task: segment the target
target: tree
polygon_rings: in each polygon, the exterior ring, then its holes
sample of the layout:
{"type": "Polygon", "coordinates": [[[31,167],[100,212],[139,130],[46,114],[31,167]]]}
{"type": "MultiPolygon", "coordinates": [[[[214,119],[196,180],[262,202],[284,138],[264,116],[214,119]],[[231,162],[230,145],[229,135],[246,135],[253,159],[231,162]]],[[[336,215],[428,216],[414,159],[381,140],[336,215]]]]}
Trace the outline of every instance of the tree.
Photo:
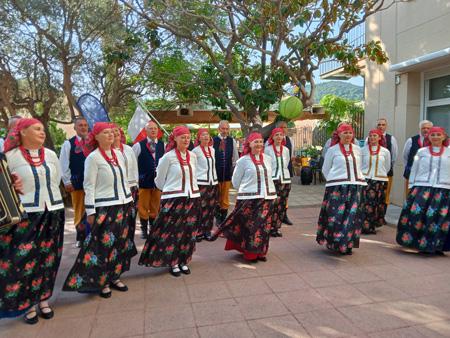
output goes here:
{"type": "Polygon", "coordinates": [[[330,57],[335,58],[343,63],[346,70],[352,74],[359,74],[358,61],[364,57],[379,63],[385,62],[387,58],[378,42],[371,41],[355,49],[343,35],[357,25],[365,21],[368,16],[388,6],[384,0],[322,0],[260,1],[238,0],[217,1],[213,0],[197,0],[193,1],[179,0],[164,1],[122,0],[125,5],[137,13],[148,26],[159,29],[179,39],[185,43],[202,58],[203,68],[208,75],[207,90],[209,98],[219,106],[226,105],[245,128],[251,125],[261,126],[263,113],[282,97],[284,86],[289,83],[300,85],[300,97],[306,107],[311,106],[315,88],[313,73],[322,60],[330,57]],[[311,84],[309,92],[306,88],[307,83],[311,84]]]}

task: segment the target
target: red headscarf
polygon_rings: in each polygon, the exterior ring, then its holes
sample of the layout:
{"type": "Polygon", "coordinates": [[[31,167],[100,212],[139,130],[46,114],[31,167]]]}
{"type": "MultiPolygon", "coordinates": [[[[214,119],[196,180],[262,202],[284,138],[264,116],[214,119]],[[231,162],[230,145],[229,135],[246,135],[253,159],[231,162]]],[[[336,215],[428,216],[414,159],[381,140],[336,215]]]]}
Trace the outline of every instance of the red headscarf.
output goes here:
{"type": "MultiPolygon", "coordinates": [[[[274,142],[273,137],[278,133],[282,133],[284,137],[284,130],[281,128],[274,128],[272,131],[270,136],[268,140],[268,144],[270,145],[274,144],[274,142]]],[[[285,139],[282,140],[282,145],[285,145],[286,143],[285,139]]]]}
{"type": "Polygon", "coordinates": [[[262,135],[260,133],[256,132],[251,132],[247,137],[243,145],[243,151],[242,156],[249,154],[251,152],[250,143],[258,139],[263,139],[262,135]]]}
{"type": "Polygon", "coordinates": [[[20,118],[12,130],[10,130],[5,141],[4,146],[4,151],[5,153],[21,145],[20,132],[25,129],[35,124],[42,124],[42,122],[37,119],[33,118],[20,118]]]}
{"type": "Polygon", "coordinates": [[[176,146],[175,137],[177,137],[186,134],[190,134],[190,131],[188,127],[184,126],[178,126],[174,128],[172,132],[169,136],[169,140],[167,145],[166,146],[166,152],[167,152],[175,148],[176,146]]]}
{"type": "MultiPolygon", "coordinates": [[[[379,145],[383,147],[386,147],[386,141],[384,135],[382,131],[378,129],[372,129],[371,131],[370,129],[369,135],[372,134],[376,134],[380,137],[379,141],[379,145]]],[[[368,143],[369,145],[369,142],[368,143]]]]}
{"type": "MultiPolygon", "coordinates": [[[[200,128],[197,133],[197,135],[196,139],[194,143],[194,146],[196,146],[200,145],[200,138],[201,134],[205,132],[209,134],[209,130],[205,128],[200,128]]],[[[209,141],[208,146],[212,146],[213,142],[211,136],[209,141]]]]}
{"type": "Polygon", "coordinates": [[[101,132],[106,129],[112,129],[116,127],[117,126],[113,123],[109,122],[96,122],[92,130],[88,135],[85,142],[83,149],[83,152],[86,157],[93,151],[98,147],[98,143],[95,138],[95,136],[99,134],[101,132]]]}
{"type": "MultiPolygon", "coordinates": [[[[351,131],[353,134],[354,135],[354,131],[351,125],[346,123],[343,123],[339,125],[335,132],[333,132],[331,144],[332,147],[340,142],[340,139],[339,134],[340,134],[347,131],[351,131]]],[[[353,135],[352,144],[354,140],[354,137],[353,135]]]]}
{"type": "Polygon", "coordinates": [[[429,145],[431,145],[431,142],[430,137],[431,133],[442,133],[445,137],[445,138],[443,142],[443,146],[448,147],[449,145],[449,139],[447,134],[444,128],[439,126],[433,126],[429,131],[427,135],[425,141],[427,142],[424,142],[426,146],[429,145]]]}

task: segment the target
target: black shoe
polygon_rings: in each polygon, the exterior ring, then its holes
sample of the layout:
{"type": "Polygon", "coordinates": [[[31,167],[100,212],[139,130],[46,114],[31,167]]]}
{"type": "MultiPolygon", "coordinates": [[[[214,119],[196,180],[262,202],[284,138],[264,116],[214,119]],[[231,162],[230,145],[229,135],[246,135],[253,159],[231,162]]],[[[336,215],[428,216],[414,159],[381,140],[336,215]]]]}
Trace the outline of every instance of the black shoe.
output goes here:
{"type": "Polygon", "coordinates": [[[176,267],[172,267],[170,268],[170,272],[172,275],[172,276],[176,277],[180,277],[181,275],[181,270],[178,266],[176,267]]]}
{"type": "Polygon", "coordinates": [[[287,225],[293,225],[292,221],[288,218],[287,213],[286,215],[282,221],[282,223],[286,224],[287,225]]]}
{"type": "Polygon", "coordinates": [[[39,320],[36,310],[32,311],[31,311],[25,314],[24,319],[25,323],[32,325],[37,324],[39,320]],[[28,316],[28,314],[32,314],[30,313],[34,313],[34,316],[28,316]]]}
{"type": "Polygon", "coordinates": [[[119,291],[124,292],[128,291],[128,287],[119,280],[112,282],[110,286],[111,288],[119,291]],[[120,283],[124,285],[121,286],[117,285],[120,283]]]}
{"type": "Polygon", "coordinates": [[[347,249],[347,250],[345,254],[348,255],[352,255],[352,249],[351,248],[347,249]]]}
{"type": "Polygon", "coordinates": [[[99,294],[99,296],[106,299],[111,297],[112,293],[111,290],[107,291],[103,291],[107,288],[105,287],[99,294]]]}
{"type": "Polygon", "coordinates": [[[276,237],[283,237],[283,235],[280,230],[277,230],[276,233],[275,231],[276,237]]]}
{"type": "Polygon", "coordinates": [[[258,263],[259,259],[257,257],[256,259],[248,260],[248,262],[253,263],[258,263]]]}
{"type": "Polygon", "coordinates": [[[270,231],[270,236],[273,237],[277,237],[277,232],[273,230],[270,231]]]}
{"type": "Polygon", "coordinates": [[[196,237],[196,242],[199,243],[203,241],[201,240],[205,239],[204,236],[205,235],[199,235],[197,236],[196,237]]]}
{"type": "Polygon", "coordinates": [[[148,220],[144,220],[142,219],[140,220],[141,226],[141,239],[147,239],[148,237],[148,220]]]}
{"type": "Polygon", "coordinates": [[[217,240],[219,236],[219,233],[217,232],[215,233],[211,233],[206,237],[205,238],[206,241],[212,242],[217,240]]]}
{"type": "Polygon", "coordinates": [[[263,256],[265,257],[258,257],[257,259],[258,261],[267,262],[267,257],[263,256]]]}
{"type": "Polygon", "coordinates": [[[186,265],[180,265],[180,269],[182,273],[187,275],[191,274],[191,272],[188,266],[186,265]]]}
{"type": "Polygon", "coordinates": [[[40,314],[42,318],[46,319],[50,319],[54,317],[54,312],[51,308],[50,306],[46,306],[42,307],[39,305],[40,314]],[[44,312],[45,309],[50,309],[50,311],[44,312]]]}
{"type": "Polygon", "coordinates": [[[445,256],[445,253],[442,251],[436,251],[435,254],[439,256],[445,256]]]}

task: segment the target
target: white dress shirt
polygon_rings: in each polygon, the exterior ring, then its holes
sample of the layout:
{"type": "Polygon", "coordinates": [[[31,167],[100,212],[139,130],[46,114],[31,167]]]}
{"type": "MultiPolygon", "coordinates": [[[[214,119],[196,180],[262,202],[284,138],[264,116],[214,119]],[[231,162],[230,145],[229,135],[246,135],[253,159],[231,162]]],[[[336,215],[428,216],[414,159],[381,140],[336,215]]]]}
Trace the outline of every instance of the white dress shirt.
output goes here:
{"type": "MultiPolygon", "coordinates": [[[[24,194],[19,196],[26,211],[30,213],[35,212],[42,212],[46,209],[50,211],[64,208],[64,206],[59,187],[61,179],[61,173],[59,161],[56,154],[50,149],[44,148],[45,154],[45,163],[39,166],[33,166],[29,164],[18,147],[5,154],[11,172],[15,172],[22,179],[24,194]]],[[[33,157],[38,156],[38,150],[32,150],[29,154],[33,157]]]]}
{"type": "MultiPolygon", "coordinates": [[[[380,147],[380,152],[376,155],[371,155],[368,144],[362,148],[362,172],[366,179],[381,181],[388,181],[388,178],[387,174],[391,167],[391,155],[388,149],[384,147],[380,147]]],[[[372,151],[376,151],[377,146],[372,146],[372,151]]]]}
{"type": "MultiPolygon", "coordinates": [[[[65,140],[63,144],[60,151],[60,158],[59,158],[61,170],[63,185],[67,185],[71,184],[71,172],[69,167],[70,163],[70,157],[71,145],[69,140],[65,140]]],[[[79,141],[83,140],[77,135],[76,134],[76,139],[79,141]]]]}
{"type": "MultiPolygon", "coordinates": [[[[285,146],[281,145],[282,151],[282,155],[277,157],[273,149],[273,146],[268,144],[265,148],[264,153],[271,158],[272,176],[272,180],[280,180],[284,184],[291,183],[290,173],[288,167],[290,159],[289,149],[285,146]]],[[[281,149],[278,147],[278,151],[281,149]]]]}
{"type": "MultiPolygon", "coordinates": [[[[119,164],[117,167],[106,161],[97,147],[86,159],[85,164],[85,172],[83,185],[85,193],[85,205],[87,216],[95,214],[95,208],[99,207],[126,204],[132,201],[132,197],[127,179],[125,161],[121,151],[115,151],[119,164]]],[[[106,151],[106,156],[111,157],[111,151],[106,151]]]]}
{"type": "Polygon", "coordinates": [[[197,159],[197,181],[198,185],[214,185],[218,184],[216,169],[215,164],[215,149],[211,146],[208,147],[211,155],[210,159],[206,157],[203,152],[200,145],[191,150],[196,155],[197,159]]]}
{"type": "MultiPolygon", "coordinates": [[[[137,159],[135,153],[131,147],[125,144],[122,144],[123,148],[123,154],[127,171],[127,175],[128,181],[130,188],[132,187],[136,187],[138,184],[139,176],[137,159]]],[[[116,148],[116,152],[121,150],[116,148]]]]}
{"type": "MultiPolygon", "coordinates": [[[[338,144],[330,147],[326,153],[322,168],[322,172],[326,180],[326,187],[349,184],[362,185],[366,185],[365,179],[361,169],[361,150],[359,146],[352,144],[353,156],[344,156],[338,144]]],[[[345,149],[348,150],[350,145],[344,145],[345,149]]]]}
{"type": "Polygon", "coordinates": [[[2,138],[0,138],[0,152],[4,152],[4,139],[2,138]]]}
{"type": "MultiPolygon", "coordinates": [[[[238,200],[263,198],[269,200],[275,199],[277,196],[275,187],[272,178],[271,157],[262,155],[264,160],[264,165],[258,165],[254,164],[249,154],[248,154],[241,157],[237,162],[232,178],[233,187],[238,190],[237,198],[238,200]]],[[[259,156],[257,154],[255,159],[259,160],[259,156]]]]}
{"type": "MultiPolygon", "coordinates": [[[[440,156],[432,156],[428,147],[419,149],[414,159],[409,180],[409,187],[411,188],[415,186],[426,186],[438,188],[450,189],[450,148],[445,147],[443,154],[440,156]]],[[[433,147],[433,152],[438,152],[441,148],[433,147]]]]}
{"type": "MultiPolygon", "coordinates": [[[[162,191],[161,199],[166,199],[178,197],[186,197],[195,198],[200,197],[200,194],[197,182],[197,176],[196,172],[197,166],[197,158],[195,153],[187,150],[190,156],[190,161],[189,165],[181,165],[176,155],[175,149],[172,149],[163,156],[159,161],[156,171],[155,186],[162,191]]],[[[181,155],[185,160],[185,155],[181,154],[181,155]]]]}
{"type": "MultiPolygon", "coordinates": [[[[136,158],[138,158],[141,152],[141,146],[139,141],[132,146],[132,150],[134,151],[136,158]]],[[[158,143],[158,139],[153,139],[154,144],[158,143]]],[[[148,137],[146,138],[147,142],[151,142],[152,140],[148,137]]],[[[165,145],[163,143],[164,147],[165,149],[165,145]]],[[[155,156],[154,153],[153,156],[155,156]]]]}

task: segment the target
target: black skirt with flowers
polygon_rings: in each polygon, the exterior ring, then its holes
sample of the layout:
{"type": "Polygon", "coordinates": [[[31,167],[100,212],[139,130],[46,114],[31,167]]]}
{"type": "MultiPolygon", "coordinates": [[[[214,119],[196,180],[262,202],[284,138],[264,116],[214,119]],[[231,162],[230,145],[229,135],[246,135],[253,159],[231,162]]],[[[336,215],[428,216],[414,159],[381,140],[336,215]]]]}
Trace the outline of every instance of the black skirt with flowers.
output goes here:
{"type": "Polygon", "coordinates": [[[361,229],[361,192],[364,187],[360,185],[349,185],[341,185],[326,187],[325,193],[319,217],[316,241],[321,245],[325,245],[328,249],[342,253],[346,253],[348,249],[358,248],[360,239],[361,229]]]}
{"type": "Polygon", "coordinates": [[[384,224],[384,219],[386,212],[386,206],[385,201],[387,184],[388,182],[376,180],[367,180],[367,186],[363,190],[363,195],[362,199],[363,203],[362,212],[362,232],[365,233],[375,230],[375,228],[380,227],[384,224]]]}
{"type": "Polygon", "coordinates": [[[17,316],[25,312],[31,307],[50,298],[52,294],[56,277],[60,263],[63,245],[64,225],[65,220],[64,209],[60,210],[28,213],[28,219],[14,226],[6,233],[0,235],[0,317],[8,317],[17,316]]]}
{"type": "Polygon", "coordinates": [[[282,222],[286,216],[287,209],[286,209],[289,193],[291,189],[291,183],[281,183],[281,180],[275,180],[274,183],[276,189],[277,195],[277,199],[274,201],[273,212],[272,229],[277,230],[281,228],[282,222]]]}
{"type": "Polygon", "coordinates": [[[422,252],[433,253],[437,251],[450,251],[449,229],[450,223],[449,205],[450,197],[450,189],[416,186],[411,189],[403,208],[398,223],[396,239],[397,243],[405,247],[416,249],[422,252]]]}
{"type": "Polygon", "coordinates": [[[199,185],[199,188],[201,196],[201,207],[200,212],[198,234],[209,234],[213,228],[215,215],[215,209],[218,204],[218,185],[199,185]]]}
{"type": "Polygon", "coordinates": [[[163,199],[160,203],[160,211],[150,231],[139,260],[139,265],[158,267],[170,267],[179,264],[186,264],[191,261],[192,255],[195,250],[198,222],[200,211],[200,198],[176,197],[177,198],[163,199]]]}
{"type": "Polygon", "coordinates": [[[131,258],[137,254],[137,252],[134,242],[130,239],[129,232],[133,227],[135,221],[132,216],[135,211],[133,201],[127,204],[101,207],[96,208],[95,220],[91,228],[91,232],[85,240],[74,264],[64,284],[63,291],[95,292],[99,291],[108,284],[115,280],[119,279],[122,273],[129,270],[131,258]]]}

